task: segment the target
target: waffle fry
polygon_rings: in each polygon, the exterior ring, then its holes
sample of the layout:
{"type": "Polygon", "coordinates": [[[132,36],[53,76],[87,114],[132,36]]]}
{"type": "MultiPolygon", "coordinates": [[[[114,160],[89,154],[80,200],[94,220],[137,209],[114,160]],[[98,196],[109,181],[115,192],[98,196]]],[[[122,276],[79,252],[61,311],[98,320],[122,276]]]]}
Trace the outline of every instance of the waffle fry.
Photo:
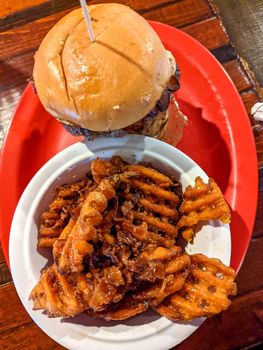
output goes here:
{"type": "Polygon", "coordinates": [[[162,315],[173,320],[179,319],[188,320],[196,317],[213,315],[227,308],[230,303],[228,296],[236,294],[236,286],[234,282],[235,272],[215,259],[210,259],[200,254],[189,256],[176,242],[178,232],[183,231],[183,236],[188,240],[192,239],[198,223],[204,220],[220,219],[224,223],[230,221],[230,212],[217,185],[211,180],[206,184],[198,177],[194,187],[188,186],[183,196],[181,184],[173,179],[147,166],[127,164],[118,155],[108,160],[96,159],[91,164],[91,177],[70,185],[64,185],[58,188],[55,198],[50,205],[48,210],[42,214],[39,232],[39,246],[53,247],[54,264],[43,272],[38,283],[32,291],[30,297],[33,301],[35,309],[44,309],[49,317],[71,317],[84,311],[95,317],[100,317],[106,320],[123,320],[144,312],[147,308],[154,308],[162,315]]]}
{"type": "MultiPolygon", "coordinates": [[[[120,199],[125,205],[123,213],[126,220],[130,221],[130,223],[139,227],[142,222],[148,224],[148,231],[152,233],[149,235],[153,238],[152,232],[169,240],[175,239],[177,232],[176,224],[179,219],[178,210],[182,200],[182,194],[181,185],[177,182],[173,180],[153,169],[138,165],[127,165],[124,169],[123,173],[120,174],[119,179],[121,183],[121,193],[118,194],[120,199]]],[[[136,228],[133,233],[137,230],[136,228]]]]}
{"type": "Polygon", "coordinates": [[[65,275],[60,273],[56,265],[54,264],[42,273],[40,280],[31,293],[29,299],[33,300],[34,305],[33,310],[44,309],[49,317],[71,317],[85,310],[91,309],[96,312],[103,310],[106,307],[112,302],[117,302],[124,296],[124,281],[120,272],[116,267],[110,267],[106,268],[102,271],[99,281],[96,277],[90,278],[83,274],[65,275]],[[107,279],[107,275],[111,275],[111,280],[107,279]]]}
{"type": "Polygon", "coordinates": [[[235,275],[234,270],[226,266],[217,259],[209,258],[201,254],[191,255],[191,269],[189,275],[180,291],[165,299],[163,303],[156,307],[156,311],[158,312],[163,316],[172,320],[191,320],[198,317],[210,317],[227,309],[231,302],[227,297],[236,294],[236,285],[234,281],[235,275]]]}
{"type": "Polygon", "coordinates": [[[61,273],[81,273],[83,269],[83,257],[93,252],[93,246],[87,241],[96,239],[96,226],[102,222],[102,213],[106,210],[108,202],[111,199],[115,196],[115,191],[108,179],[103,179],[96,189],[90,192],[82,205],[78,220],[67,237],[66,241],[62,240],[62,250],[60,240],[57,240],[54,244],[53,255],[56,263],[61,273]],[[57,249],[57,245],[59,245],[59,249],[57,249]],[[55,253],[59,252],[59,254],[55,253]]]}
{"type": "Polygon", "coordinates": [[[103,178],[108,177],[121,172],[124,168],[126,164],[122,159],[121,157],[117,156],[113,156],[110,160],[106,161],[99,158],[95,159],[91,164],[91,170],[93,178],[96,183],[100,183],[103,178]]]}
{"type": "Polygon", "coordinates": [[[87,177],[79,181],[69,185],[65,185],[59,186],[56,190],[55,196],[52,202],[50,203],[48,211],[44,212],[41,216],[40,222],[38,242],[38,247],[43,248],[52,248],[54,243],[61,233],[66,226],[72,216],[74,217],[76,212],[78,212],[87,194],[92,188],[94,182],[91,178],[87,177]]]}
{"type": "Polygon", "coordinates": [[[166,217],[177,218],[178,216],[178,212],[172,209],[166,205],[164,204],[157,204],[148,199],[144,198],[142,198],[138,200],[138,202],[139,204],[146,209],[154,213],[160,214],[162,216],[166,217]]]}
{"type": "MultiPolygon", "coordinates": [[[[132,187],[141,190],[144,194],[149,195],[153,195],[158,198],[162,200],[165,200],[173,204],[173,205],[177,205],[179,203],[179,199],[177,195],[172,192],[170,192],[154,184],[150,184],[150,185],[144,182],[135,179],[133,180],[126,180],[127,183],[132,187]]],[[[122,181],[125,181],[125,177],[122,177],[122,181]]]]}
{"type": "Polygon", "coordinates": [[[31,293],[29,299],[33,300],[34,305],[33,310],[44,309],[49,317],[66,317],[73,316],[85,310],[85,303],[80,301],[79,296],[81,293],[81,289],[85,294],[85,298],[89,299],[92,294],[93,285],[89,280],[88,283],[84,282],[86,288],[82,288],[84,276],[77,276],[71,283],[71,279],[67,276],[61,275],[54,264],[42,273],[40,280],[31,293]],[[77,282],[78,290],[76,291],[74,286],[77,282]]]}
{"type": "Polygon", "coordinates": [[[220,220],[221,222],[226,224],[230,222],[231,218],[230,210],[223,196],[221,191],[213,179],[209,179],[208,184],[205,184],[199,176],[195,180],[195,187],[188,186],[184,193],[184,200],[179,209],[181,217],[177,224],[177,229],[183,229],[182,235],[186,241],[192,241],[194,237],[196,225],[201,222],[209,220],[220,220]]]}
{"type": "Polygon", "coordinates": [[[145,241],[150,243],[153,242],[159,246],[161,246],[169,248],[173,246],[175,242],[173,239],[168,239],[148,230],[148,226],[146,222],[144,222],[140,225],[137,226],[128,221],[123,221],[122,225],[122,229],[123,229],[125,233],[129,233],[138,240],[141,241],[145,241]]]}
{"type": "Polygon", "coordinates": [[[145,311],[148,307],[159,305],[165,297],[181,289],[189,272],[190,260],[189,256],[182,251],[181,247],[174,246],[172,249],[168,249],[159,247],[150,252],[144,251],[134,264],[136,267],[134,277],[137,281],[141,278],[144,283],[136,290],[127,293],[126,296],[117,303],[112,303],[103,311],[95,313],[88,309],[88,313],[93,316],[103,318],[106,320],[123,320],[134,316],[145,311]],[[157,273],[154,283],[147,283],[147,280],[152,277],[149,272],[155,261],[159,263],[161,260],[163,269],[161,278],[157,278],[157,273]],[[140,271],[142,268],[147,272],[137,275],[136,270],[140,271]]]}
{"type": "Polygon", "coordinates": [[[154,169],[139,165],[127,165],[124,169],[127,171],[133,172],[139,176],[143,177],[144,178],[152,180],[155,183],[162,187],[168,187],[173,184],[173,183],[170,178],[154,169]]]}
{"type": "Polygon", "coordinates": [[[172,225],[167,222],[161,220],[152,215],[147,214],[149,213],[134,212],[134,218],[147,223],[152,226],[164,232],[169,236],[175,237],[177,235],[177,231],[176,227],[172,225]]]}
{"type": "Polygon", "coordinates": [[[145,311],[149,308],[149,303],[146,301],[139,301],[135,300],[133,296],[129,296],[124,297],[120,302],[116,304],[112,304],[104,310],[100,312],[94,312],[91,310],[87,310],[87,313],[91,316],[104,319],[107,321],[113,320],[114,321],[118,321],[127,319],[135,316],[145,311]]]}
{"type": "Polygon", "coordinates": [[[188,255],[182,252],[181,248],[179,247],[174,246],[169,252],[168,255],[176,251],[176,256],[170,257],[169,261],[164,261],[168,258],[167,255],[163,255],[163,248],[157,248],[154,252],[149,258],[158,260],[162,260],[165,265],[165,269],[163,278],[158,280],[150,286],[144,288],[139,292],[135,296],[135,300],[141,301],[147,301],[148,304],[153,307],[158,305],[168,296],[178,291],[182,288],[187,277],[189,273],[190,259],[188,255]],[[176,250],[180,248],[179,252],[176,250]]]}

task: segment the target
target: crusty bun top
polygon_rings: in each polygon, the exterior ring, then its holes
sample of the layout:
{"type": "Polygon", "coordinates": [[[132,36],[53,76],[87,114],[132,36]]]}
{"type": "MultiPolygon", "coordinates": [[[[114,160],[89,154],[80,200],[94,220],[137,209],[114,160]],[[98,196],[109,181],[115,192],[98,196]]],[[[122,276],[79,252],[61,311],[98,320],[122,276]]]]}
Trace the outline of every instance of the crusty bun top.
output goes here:
{"type": "Polygon", "coordinates": [[[88,7],[90,14],[96,42],[90,42],[81,9],[74,10],[60,20],[48,33],[42,42],[35,56],[35,62],[33,76],[37,92],[42,103],[47,111],[63,123],[77,125],[95,131],[107,131],[123,128],[134,123],[142,118],[155,106],[168,82],[174,69],[163,45],[157,35],[145,19],[128,7],[120,4],[101,4],[88,7]]]}

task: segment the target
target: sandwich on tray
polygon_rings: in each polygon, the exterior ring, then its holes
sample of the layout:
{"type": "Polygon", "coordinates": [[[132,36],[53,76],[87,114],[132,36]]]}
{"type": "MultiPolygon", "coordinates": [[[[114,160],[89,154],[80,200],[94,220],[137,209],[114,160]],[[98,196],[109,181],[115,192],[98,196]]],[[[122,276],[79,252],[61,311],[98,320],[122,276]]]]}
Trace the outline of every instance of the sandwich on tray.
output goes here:
{"type": "MultiPolygon", "coordinates": [[[[35,56],[33,78],[37,93],[45,109],[62,124],[70,132],[75,135],[82,135],[91,139],[99,135],[119,136],[125,133],[135,133],[158,138],[162,136],[169,117],[168,108],[174,92],[179,89],[179,70],[172,54],[165,49],[160,39],[150,25],[144,18],[128,7],[120,4],[113,3],[88,6],[95,40],[90,41],[81,8],[71,12],[60,20],[48,33],[42,42],[35,56]]],[[[184,125],[184,118],[173,98],[173,116],[179,125],[184,125]]]]}

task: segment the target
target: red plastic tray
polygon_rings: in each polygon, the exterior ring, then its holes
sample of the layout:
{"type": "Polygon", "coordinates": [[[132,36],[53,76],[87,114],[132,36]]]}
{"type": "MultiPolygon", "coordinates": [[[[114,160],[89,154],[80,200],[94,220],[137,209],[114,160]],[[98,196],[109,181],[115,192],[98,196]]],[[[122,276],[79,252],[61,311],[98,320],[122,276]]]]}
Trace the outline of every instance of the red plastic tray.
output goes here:
{"type": "MultiPolygon", "coordinates": [[[[252,232],[256,210],[258,186],[257,171],[257,161],[254,141],[248,117],[236,88],[222,67],[206,48],[186,34],[174,28],[155,22],[150,22],[168,50],[172,51],[181,70],[181,88],[176,95],[182,110],[189,118],[189,124],[185,131],[183,141],[177,146],[199,164],[209,176],[214,178],[220,186],[233,212],[231,227],[232,247],[231,265],[236,269],[240,267],[246,252],[252,232]]],[[[3,145],[1,154],[0,171],[1,194],[0,199],[0,234],[5,257],[8,262],[8,252],[9,232],[12,219],[17,203],[24,189],[32,177],[45,162],[58,152],[67,146],[80,140],[67,133],[62,126],[49,115],[43,108],[38,97],[29,85],[25,90],[16,109],[3,145]]],[[[173,126],[171,122],[169,133],[171,139],[173,134],[173,126]]]]}

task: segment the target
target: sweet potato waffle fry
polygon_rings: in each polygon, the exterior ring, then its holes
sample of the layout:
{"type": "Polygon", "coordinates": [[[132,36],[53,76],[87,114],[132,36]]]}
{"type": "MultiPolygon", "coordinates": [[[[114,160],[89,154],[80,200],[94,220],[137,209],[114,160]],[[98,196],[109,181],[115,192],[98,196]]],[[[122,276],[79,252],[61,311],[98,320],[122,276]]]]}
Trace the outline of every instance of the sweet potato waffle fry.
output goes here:
{"type": "Polygon", "coordinates": [[[49,317],[70,317],[89,309],[96,311],[102,310],[112,302],[117,302],[123,297],[125,290],[123,278],[119,270],[115,266],[104,268],[98,276],[89,277],[84,274],[76,274],[72,275],[66,274],[61,274],[58,270],[57,266],[54,264],[43,272],[38,283],[31,292],[30,297],[33,301],[35,310],[44,309],[49,317]]]}
{"type": "Polygon", "coordinates": [[[195,187],[188,186],[184,193],[184,200],[179,209],[181,216],[177,226],[178,229],[184,228],[182,234],[185,240],[190,242],[194,239],[196,225],[207,220],[219,220],[225,224],[230,223],[231,217],[230,210],[218,186],[211,178],[206,185],[199,176],[195,180],[195,187]]]}
{"type": "Polygon", "coordinates": [[[119,303],[111,304],[101,312],[93,312],[92,310],[88,310],[86,311],[89,315],[93,317],[102,318],[108,321],[112,320],[115,321],[124,320],[137,315],[145,311],[149,308],[149,305],[147,301],[141,301],[135,300],[133,295],[131,295],[127,294],[119,303]]]}
{"type": "Polygon", "coordinates": [[[64,274],[75,273],[80,273],[83,269],[83,260],[85,256],[91,254],[93,251],[93,245],[88,241],[93,241],[97,239],[96,234],[96,227],[102,222],[103,218],[102,213],[106,210],[109,200],[115,197],[115,191],[108,179],[103,179],[100,183],[97,188],[89,192],[85,200],[82,205],[78,219],[70,232],[65,239],[57,239],[54,244],[53,251],[54,260],[60,272],[64,274]],[[60,249],[56,249],[58,245],[60,249]]]}
{"type": "Polygon", "coordinates": [[[99,184],[102,179],[113,175],[122,172],[126,164],[122,159],[121,157],[117,156],[113,156],[110,160],[106,161],[102,159],[98,158],[94,160],[91,164],[91,170],[94,181],[99,184]]]}
{"type": "Polygon", "coordinates": [[[197,223],[202,220],[221,219],[224,223],[230,219],[230,213],[217,186],[211,179],[207,185],[197,178],[195,188],[188,187],[183,197],[181,184],[172,178],[167,176],[148,166],[127,164],[120,157],[116,156],[108,160],[96,159],[91,163],[91,174],[85,179],[74,184],[59,187],[48,211],[42,214],[39,232],[39,246],[53,247],[54,264],[42,272],[39,282],[32,291],[30,297],[33,301],[35,309],[44,309],[49,317],[71,317],[84,311],[93,316],[111,320],[122,320],[136,315],[152,307],[161,314],[172,319],[191,319],[195,317],[212,315],[226,309],[230,302],[227,295],[235,295],[234,271],[215,259],[210,259],[199,254],[190,256],[176,243],[178,231],[193,232],[197,223]]]}
{"type": "Polygon", "coordinates": [[[191,267],[190,272],[181,290],[167,298],[163,303],[156,307],[156,311],[162,315],[172,320],[191,320],[198,317],[209,317],[219,313],[222,311],[227,309],[231,301],[227,298],[236,294],[236,285],[234,281],[235,273],[233,269],[224,265],[217,259],[207,257],[201,254],[196,254],[191,256],[191,267]]]}
{"type": "Polygon", "coordinates": [[[129,287],[125,297],[117,303],[110,303],[107,308],[100,312],[94,312],[88,309],[88,313],[93,316],[103,318],[107,320],[121,320],[126,319],[142,312],[148,308],[160,304],[165,297],[181,289],[189,272],[190,262],[190,258],[187,254],[183,252],[181,247],[175,246],[171,249],[158,247],[152,251],[145,250],[138,258],[130,262],[129,270],[133,275],[133,284],[129,287]]]}
{"type": "Polygon", "coordinates": [[[44,212],[41,216],[40,222],[38,242],[38,247],[44,248],[50,247],[51,249],[54,243],[61,233],[69,221],[71,217],[78,216],[79,212],[79,209],[83,202],[87,194],[91,189],[94,183],[94,182],[90,175],[87,175],[87,177],[83,179],[72,184],[68,184],[62,185],[56,188],[54,200],[50,204],[48,210],[44,212]]]}
{"type": "Polygon", "coordinates": [[[178,210],[182,200],[182,191],[181,184],[156,171],[157,170],[138,165],[127,165],[124,169],[123,173],[119,175],[120,189],[118,194],[123,216],[137,227],[142,223],[146,223],[149,231],[153,232],[163,237],[170,239],[175,239],[177,235],[176,223],[178,222],[179,216],[178,210]]]}
{"type": "MultiPolygon", "coordinates": [[[[182,251],[181,247],[175,246],[168,250],[159,246],[153,253],[149,254],[146,252],[142,253],[144,260],[146,256],[148,262],[158,261],[162,261],[162,263],[165,267],[163,273],[159,275],[157,279],[152,283],[144,287],[136,293],[134,293],[134,299],[141,302],[147,302],[150,306],[154,306],[158,305],[169,295],[181,289],[189,273],[190,263],[190,259],[188,255],[182,251]]],[[[152,267],[150,263],[149,266],[142,266],[146,269],[150,269],[152,267]]]]}

